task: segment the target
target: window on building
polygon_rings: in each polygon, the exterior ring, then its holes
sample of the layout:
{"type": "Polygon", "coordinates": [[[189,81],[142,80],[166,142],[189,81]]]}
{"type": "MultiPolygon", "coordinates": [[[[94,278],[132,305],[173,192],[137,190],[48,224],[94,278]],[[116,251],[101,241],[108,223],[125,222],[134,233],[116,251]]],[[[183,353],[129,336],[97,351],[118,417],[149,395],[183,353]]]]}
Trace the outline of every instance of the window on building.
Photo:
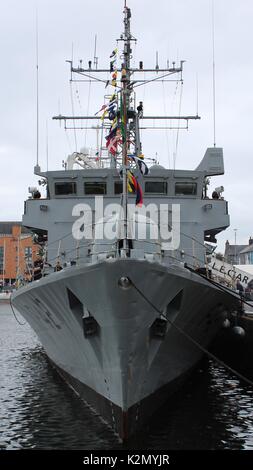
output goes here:
{"type": "Polygon", "coordinates": [[[65,195],[76,194],[76,183],[74,182],[58,182],[56,183],[55,184],[55,195],[65,195]]]}
{"type": "Polygon", "coordinates": [[[114,184],[114,193],[117,194],[122,194],[123,192],[123,182],[121,181],[116,181],[114,184]]]}
{"type": "Polygon", "coordinates": [[[167,194],[167,182],[161,181],[148,181],[146,182],[145,183],[145,193],[156,194],[167,194]]]}
{"type": "Polygon", "coordinates": [[[245,264],[253,264],[253,252],[248,252],[250,253],[247,253],[246,257],[247,259],[247,263],[245,264]]]}
{"type": "Polygon", "coordinates": [[[25,256],[31,256],[32,254],[32,247],[25,247],[25,256]]]}
{"type": "Polygon", "coordinates": [[[93,195],[95,194],[102,195],[107,193],[107,186],[105,182],[100,182],[95,181],[91,182],[85,182],[84,185],[84,191],[85,195],[93,195]]]}
{"type": "Polygon", "coordinates": [[[176,182],[175,185],[175,195],[196,195],[197,193],[197,183],[189,182],[176,182]]]}
{"type": "Polygon", "coordinates": [[[4,265],[4,247],[0,247],[0,274],[4,274],[3,270],[4,268],[3,263],[4,265]]]}

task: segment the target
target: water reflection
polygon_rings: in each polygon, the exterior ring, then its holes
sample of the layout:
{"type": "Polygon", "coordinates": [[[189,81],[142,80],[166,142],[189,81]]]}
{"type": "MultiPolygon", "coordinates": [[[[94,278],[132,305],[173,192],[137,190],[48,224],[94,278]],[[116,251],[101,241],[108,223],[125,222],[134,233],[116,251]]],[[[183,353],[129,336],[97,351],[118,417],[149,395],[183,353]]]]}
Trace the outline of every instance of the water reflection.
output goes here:
{"type": "MultiPolygon", "coordinates": [[[[0,401],[0,448],[14,449],[23,448],[50,449],[113,449],[122,448],[117,438],[72,392],[48,363],[45,355],[35,336],[28,325],[20,326],[16,322],[7,306],[0,305],[0,370],[1,376],[0,401]]],[[[220,366],[205,360],[180,392],[173,396],[139,436],[128,443],[126,448],[134,449],[253,449],[253,390],[233,377],[220,366]]]]}

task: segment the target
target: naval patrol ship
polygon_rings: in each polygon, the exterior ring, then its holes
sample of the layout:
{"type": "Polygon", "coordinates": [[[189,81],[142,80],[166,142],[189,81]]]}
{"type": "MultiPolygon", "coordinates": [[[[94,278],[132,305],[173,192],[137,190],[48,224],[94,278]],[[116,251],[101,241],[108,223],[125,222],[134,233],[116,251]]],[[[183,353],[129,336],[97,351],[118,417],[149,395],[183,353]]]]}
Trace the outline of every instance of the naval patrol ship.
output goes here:
{"type": "Polygon", "coordinates": [[[42,257],[37,264],[36,275],[12,295],[12,303],[36,332],[50,360],[62,376],[81,398],[105,420],[124,441],[137,431],[191,372],[220,328],[226,313],[234,307],[234,298],[209,280],[205,242],[213,243],[217,234],[229,226],[228,204],[219,190],[208,196],[208,186],[211,178],[224,174],[223,150],[217,147],[208,148],[196,170],[167,169],[155,162],[144,159],[140,134],[156,119],[166,127],[173,127],[172,122],[187,124],[200,116],[145,116],[143,102],[137,101],[138,87],[146,81],[182,80],[183,60],[177,67],[174,62],[165,69],[158,67],[145,69],[141,61],[137,67],[132,67],[132,43],[136,41],[130,30],[131,12],[125,1],[124,12],[124,30],[108,61],[110,66],[104,70],[89,61],[87,69],[81,61],[76,68],[70,60],[71,80],[80,79],[96,80],[97,74],[106,92],[103,106],[91,116],[56,116],[68,129],[68,124],[96,123],[96,129],[103,142],[94,153],[84,149],[69,156],[62,170],[43,172],[37,164],[34,171],[47,190],[44,198],[36,188],[30,188],[31,195],[25,202],[23,224],[33,232],[42,250],[42,257]]]}

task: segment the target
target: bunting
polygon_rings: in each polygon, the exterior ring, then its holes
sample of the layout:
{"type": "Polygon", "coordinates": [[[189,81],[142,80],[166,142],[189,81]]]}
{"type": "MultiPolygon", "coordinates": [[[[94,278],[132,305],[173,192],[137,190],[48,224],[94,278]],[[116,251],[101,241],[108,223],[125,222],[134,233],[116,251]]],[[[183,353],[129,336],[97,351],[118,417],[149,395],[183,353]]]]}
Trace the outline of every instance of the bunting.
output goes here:
{"type": "Polygon", "coordinates": [[[117,127],[114,127],[112,130],[111,128],[109,133],[105,138],[107,141],[111,139],[115,136],[117,131],[117,127]]]}
{"type": "Polygon", "coordinates": [[[105,87],[106,89],[108,85],[110,85],[114,87],[118,86],[117,85],[117,83],[116,79],[111,79],[113,80],[107,80],[105,87]]]}
{"type": "Polygon", "coordinates": [[[124,144],[126,140],[125,125],[125,121],[123,105],[122,95],[121,94],[120,103],[120,110],[121,126],[121,133],[123,142],[124,144]]]}
{"type": "Polygon", "coordinates": [[[110,56],[110,58],[112,58],[116,56],[118,51],[118,50],[116,47],[112,52],[110,56]]]}
{"type": "Polygon", "coordinates": [[[136,155],[132,154],[131,154],[127,156],[129,158],[135,161],[135,162],[138,166],[140,171],[144,176],[148,174],[149,172],[149,171],[148,167],[144,161],[144,156],[141,154],[138,158],[136,155]]]}
{"type": "Polygon", "coordinates": [[[131,193],[135,193],[137,188],[137,181],[135,177],[131,171],[129,169],[127,172],[128,191],[131,193]]]}
{"type": "Polygon", "coordinates": [[[120,136],[116,134],[112,137],[107,139],[107,141],[106,146],[109,152],[110,153],[115,157],[117,153],[118,145],[120,142],[120,136]]]}
{"type": "Polygon", "coordinates": [[[136,205],[138,206],[142,206],[143,202],[143,194],[142,189],[140,185],[137,180],[136,200],[136,205]]]}
{"type": "Polygon", "coordinates": [[[136,204],[137,206],[141,206],[143,203],[143,194],[142,189],[137,179],[134,175],[130,170],[127,171],[127,175],[128,191],[131,193],[135,193],[136,195],[136,204]]]}
{"type": "Polygon", "coordinates": [[[112,73],[111,80],[107,80],[106,85],[105,83],[105,87],[106,89],[108,85],[115,87],[117,86],[117,63],[117,56],[118,50],[116,47],[112,52],[110,56],[110,72],[112,73]]]}
{"type": "Polygon", "coordinates": [[[107,107],[107,105],[106,104],[102,106],[100,110],[95,113],[95,116],[98,114],[102,111],[104,111],[107,107]]]}
{"type": "Polygon", "coordinates": [[[108,109],[106,106],[106,108],[101,116],[101,120],[104,121],[105,118],[108,113],[108,109]]]}

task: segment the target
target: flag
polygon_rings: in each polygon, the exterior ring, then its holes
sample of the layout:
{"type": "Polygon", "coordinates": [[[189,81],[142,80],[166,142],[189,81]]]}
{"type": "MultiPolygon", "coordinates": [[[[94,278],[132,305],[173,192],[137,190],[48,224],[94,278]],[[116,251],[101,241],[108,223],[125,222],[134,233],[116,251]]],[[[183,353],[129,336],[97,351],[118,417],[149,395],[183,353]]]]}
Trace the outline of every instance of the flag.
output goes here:
{"type": "Polygon", "coordinates": [[[102,106],[100,110],[95,113],[95,115],[96,115],[107,108],[107,105],[106,104],[102,106]]]}
{"type": "Polygon", "coordinates": [[[125,81],[127,73],[125,68],[122,68],[121,73],[121,80],[124,81],[125,81]]]}
{"type": "Polygon", "coordinates": [[[110,98],[109,103],[114,102],[112,101],[116,101],[116,94],[114,93],[110,98]]]}
{"type": "Polygon", "coordinates": [[[110,72],[113,72],[116,68],[115,64],[116,60],[116,57],[114,60],[110,62],[110,72]]]}
{"type": "Polygon", "coordinates": [[[121,133],[123,142],[124,144],[126,140],[125,125],[125,121],[124,114],[123,103],[122,96],[121,94],[120,103],[120,109],[121,125],[121,133]]]}
{"type": "Polygon", "coordinates": [[[134,175],[130,170],[128,170],[127,175],[128,187],[128,191],[132,193],[133,191],[136,195],[136,205],[140,205],[141,206],[143,202],[143,194],[142,189],[137,179],[134,175]]]}
{"type": "MultiPolygon", "coordinates": [[[[141,206],[143,203],[143,192],[141,187],[137,179],[134,175],[130,170],[127,170],[127,184],[128,192],[131,193],[135,193],[136,195],[136,205],[141,206]]],[[[121,169],[119,173],[122,179],[123,175],[123,170],[121,169]]]]}
{"type": "Polygon", "coordinates": [[[132,172],[128,170],[127,173],[128,188],[129,192],[136,192],[137,187],[136,183],[136,179],[132,172]]]}
{"type": "Polygon", "coordinates": [[[104,120],[106,115],[108,114],[108,110],[107,107],[106,108],[101,116],[100,120],[101,118],[102,122],[104,120]]]}
{"type": "Polygon", "coordinates": [[[114,127],[114,128],[110,130],[110,132],[105,138],[107,141],[111,139],[115,136],[116,136],[117,131],[117,127],[114,127]]]}
{"type": "Polygon", "coordinates": [[[118,86],[117,85],[117,81],[115,79],[111,80],[107,80],[105,87],[106,89],[108,85],[110,85],[114,87],[118,86]]]}
{"type": "Polygon", "coordinates": [[[116,47],[112,52],[110,56],[110,58],[115,57],[116,53],[117,55],[118,50],[116,47]]]}
{"type": "Polygon", "coordinates": [[[141,206],[143,203],[143,194],[142,189],[138,181],[136,179],[137,183],[136,198],[136,205],[141,206]]]}
{"type": "Polygon", "coordinates": [[[116,152],[117,154],[117,149],[119,141],[119,138],[116,134],[115,136],[107,140],[106,146],[110,154],[111,153],[115,158],[116,152]]]}
{"type": "Polygon", "coordinates": [[[112,123],[110,130],[112,130],[118,127],[118,121],[117,117],[115,117],[112,123]]]}
{"type": "Polygon", "coordinates": [[[110,121],[113,121],[115,119],[116,115],[115,109],[111,109],[113,110],[109,110],[109,116],[108,116],[110,121]]]}
{"type": "Polygon", "coordinates": [[[143,160],[143,158],[137,157],[137,156],[133,154],[129,154],[128,157],[135,161],[135,162],[138,166],[140,171],[144,176],[148,174],[149,172],[149,170],[146,164],[143,160]]]}
{"type": "Polygon", "coordinates": [[[111,106],[115,106],[117,103],[117,102],[116,98],[112,99],[114,100],[110,99],[108,106],[110,109],[111,106]]]}
{"type": "Polygon", "coordinates": [[[109,116],[109,118],[112,122],[115,119],[116,115],[116,101],[109,103],[108,108],[109,116]]]}
{"type": "Polygon", "coordinates": [[[115,109],[116,107],[116,100],[114,101],[109,103],[108,108],[109,111],[111,111],[115,109]]]}

